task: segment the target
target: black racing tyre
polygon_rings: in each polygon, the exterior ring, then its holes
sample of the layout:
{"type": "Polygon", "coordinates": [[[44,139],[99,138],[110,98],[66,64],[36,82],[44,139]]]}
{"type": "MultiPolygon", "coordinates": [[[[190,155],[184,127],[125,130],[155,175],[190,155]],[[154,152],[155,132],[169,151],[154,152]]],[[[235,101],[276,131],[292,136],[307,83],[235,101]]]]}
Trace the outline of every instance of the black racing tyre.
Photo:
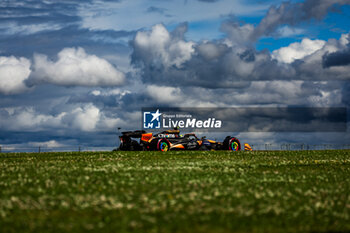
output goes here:
{"type": "Polygon", "coordinates": [[[156,139],[152,140],[151,145],[150,143],[150,148],[151,150],[162,151],[168,151],[170,148],[170,144],[168,140],[163,138],[159,139],[156,139]]]}
{"type": "Polygon", "coordinates": [[[237,138],[233,137],[229,137],[228,135],[224,141],[224,149],[231,151],[239,151],[241,150],[241,146],[240,142],[237,138]]]}
{"type": "Polygon", "coordinates": [[[241,146],[240,142],[237,138],[233,137],[229,140],[229,150],[232,151],[239,151],[241,150],[241,146]]]}
{"type": "Polygon", "coordinates": [[[165,152],[170,150],[170,144],[168,140],[164,139],[159,139],[157,143],[157,149],[158,151],[162,151],[165,152]]]}

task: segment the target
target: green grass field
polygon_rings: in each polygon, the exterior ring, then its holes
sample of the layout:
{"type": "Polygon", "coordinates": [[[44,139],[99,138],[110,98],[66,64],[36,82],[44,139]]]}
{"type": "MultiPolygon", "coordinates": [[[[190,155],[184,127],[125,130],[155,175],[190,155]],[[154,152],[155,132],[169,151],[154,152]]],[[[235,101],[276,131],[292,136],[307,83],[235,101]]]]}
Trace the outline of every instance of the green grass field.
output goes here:
{"type": "Polygon", "coordinates": [[[106,152],[18,154],[0,154],[0,232],[7,232],[239,232],[350,232],[350,151],[280,151],[276,152],[169,152],[165,153],[153,152],[106,152]]]}

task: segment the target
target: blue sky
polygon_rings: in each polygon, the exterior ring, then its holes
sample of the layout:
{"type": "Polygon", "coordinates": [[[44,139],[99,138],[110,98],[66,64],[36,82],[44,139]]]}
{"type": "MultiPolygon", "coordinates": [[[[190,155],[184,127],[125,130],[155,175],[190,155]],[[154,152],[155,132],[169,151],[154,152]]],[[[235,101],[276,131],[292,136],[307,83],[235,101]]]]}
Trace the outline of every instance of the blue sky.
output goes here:
{"type": "MultiPolygon", "coordinates": [[[[19,1],[15,0],[0,2],[0,146],[68,146],[75,145],[112,147],[116,145],[116,128],[135,129],[139,127],[140,108],[147,106],[189,107],[276,106],[347,107],[350,103],[349,63],[350,0],[312,0],[284,1],[202,0],[167,1],[155,0],[113,1],[109,0],[69,1],[37,0],[19,1]]],[[[250,133],[234,132],[244,141],[255,143],[266,143],[299,142],[346,143],[350,138],[348,133],[322,134],[250,133]]]]}

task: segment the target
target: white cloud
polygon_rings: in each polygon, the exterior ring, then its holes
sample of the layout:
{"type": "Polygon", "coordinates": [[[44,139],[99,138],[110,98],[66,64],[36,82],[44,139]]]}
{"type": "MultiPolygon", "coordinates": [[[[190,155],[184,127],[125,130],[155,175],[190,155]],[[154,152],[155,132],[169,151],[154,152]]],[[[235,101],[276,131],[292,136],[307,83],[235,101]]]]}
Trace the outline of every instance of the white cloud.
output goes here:
{"type": "Polygon", "coordinates": [[[168,67],[174,65],[179,68],[180,68],[183,63],[190,59],[194,50],[193,45],[195,44],[192,42],[186,42],[177,38],[172,38],[170,34],[166,28],[162,24],[158,24],[153,26],[151,31],[145,31],[137,33],[134,41],[134,48],[135,52],[140,56],[150,60],[156,64],[162,64],[168,67]]]}
{"type": "Polygon", "coordinates": [[[117,86],[123,84],[125,79],[125,75],[117,69],[106,60],[93,55],[87,54],[83,48],[66,48],[58,53],[58,60],[55,62],[48,60],[47,56],[39,54],[34,55],[34,72],[31,80],[34,84],[41,83],[49,83],[66,86],[117,86]]]}
{"type": "Polygon", "coordinates": [[[131,92],[127,90],[123,90],[119,89],[115,88],[117,89],[112,89],[104,90],[106,89],[97,90],[97,89],[90,92],[91,95],[96,96],[114,96],[118,95],[123,96],[126,94],[132,93],[131,92]]]}
{"type": "Polygon", "coordinates": [[[28,131],[35,132],[50,128],[56,128],[61,126],[61,121],[66,113],[62,113],[58,115],[54,116],[40,113],[36,111],[33,107],[18,107],[16,108],[7,108],[3,109],[6,114],[3,112],[0,118],[0,128],[11,131],[28,131]]]}
{"type": "Polygon", "coordinates": [[[279,28],[276,32],[279,37],[288,37],[300,35],[304,33],[305,31],[304,29],[298,28],[293,28],[286,25],[284,26],[279,28]]]}
{"type": "Polygon", "coordinates": [[[71,106],[68,108],[73,110],[64,110],[54,115],[47,113],[43,113],[32,107],[22,107],[0,108],[0,128],[4,130],[10,131],[33,132],[37,132],[50,130],[57,132],[84,131],[82,132],[110,131],[116,128],[117,125],[124,125],[126,123],[117,116],[108,116],[96,106],[90,103],[78,106],[71,106]]]}
{"type": "Polygon", "coordinates": [[[297,59],[302,59],[307,56],[312,54],[321,49],[322,49],[326,42],[322,40],[311,40],[307,38],[306,38],[299,42],[301,43],[297,42],[291,44],[287,47],[283,47],[272,52],[272,56],[280,62],[289,63],[291,63],[297,59]]]}
{"type": "Polygon", "coordinates": [[[18,58],[12,56],[10,57],[6,57],[2,56],[0,59],[0,93],[5,94],[14,94],[22,92],[28,90],[28,88],[24,82],[29,76],[31,72],[30,68],[31,62],[27,59],[22,57],[18,58]]]}
{"type": "Polygon", "coordinates": [[[117,116],[111,117],[106,116],[106,114],[93,104],[90,103],[85,105],[77,107],[72,111],[68,113],[64,113],[65,117],[62,120],[62,124],[66,127],[71,127],[76,130],[88,132],[107,131],[115,130],[118,124],[120,126],[126,123],[117,116]]]}
{"type": "Polygon", "coordinates": [[[342,34],[340,40],[339,38],[339,43],[343,46],[347,46],[350,42],[350,34],[342,34]]]}
{"type": "Polygon", "coordinates": [[[83,131],[92,131],[95,129],[96,125],[100,118],[100,110],[96,107],[93,105],[89,105],[82,107],[84,108],[79,107],[74,110],[71,114],[73,118],[73,121],[71,122],[73,127],[79,129],[83,131]]]}
{"type": "Polygon", "coordinates": [[[28,144],[35,147],[44,147],[53,148],[64,147],[65,145],[60,143],[55,140],[48,140],[50,141],[40,142],[29,142],[28,144]]]}
{"type": "Polygon", "coordinates": [[[146,93],[152,98],[158,102],[163,103],[168,103],[177,102],[177,103],[183,100],[183,95],[180,88],[170,87],[164,86],[150,85],[146,87],[146,93]]]}
{"type": "Polygon", "coordinates": [[[322,47],[311,54],[302,58],[303,62],[297,65],[298,71],[298,78],[306,80],[310,80],[314,79],[319,80],[349,80],[350,66],[337,66],[326,68],[323,65],[323,61],[325,56],[329,54],[348,49],[348,34],[343,34],[339,40],[333,39],[329,39],[322,47]]]}
{"type": "Polygon", "coordinates": [[[34,34],[43,31],[54,31],[62,29],[63,26],[59,24],[46,23],[30,24],[18,25],[20,24],[13,22],[9,22],[11,23],[4,23],[0,24],[0,30],[4,30],[4,34],[10,35],[14,34],[27,35],[34,34]]]}

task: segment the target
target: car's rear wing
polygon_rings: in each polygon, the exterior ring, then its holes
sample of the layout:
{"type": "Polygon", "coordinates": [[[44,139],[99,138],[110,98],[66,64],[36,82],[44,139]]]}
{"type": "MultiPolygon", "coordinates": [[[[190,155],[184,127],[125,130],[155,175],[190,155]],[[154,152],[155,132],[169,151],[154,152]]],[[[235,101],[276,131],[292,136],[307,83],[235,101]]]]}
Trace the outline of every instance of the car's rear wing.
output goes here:
{"type": "Polygon", "coordinates": [[[137,138],[141,138],[143,133],[144,134],[147,132],[143,130],[138,130],[136,131],[130,131],[122,132],[122,136],[125,137],[137,138]]]}

